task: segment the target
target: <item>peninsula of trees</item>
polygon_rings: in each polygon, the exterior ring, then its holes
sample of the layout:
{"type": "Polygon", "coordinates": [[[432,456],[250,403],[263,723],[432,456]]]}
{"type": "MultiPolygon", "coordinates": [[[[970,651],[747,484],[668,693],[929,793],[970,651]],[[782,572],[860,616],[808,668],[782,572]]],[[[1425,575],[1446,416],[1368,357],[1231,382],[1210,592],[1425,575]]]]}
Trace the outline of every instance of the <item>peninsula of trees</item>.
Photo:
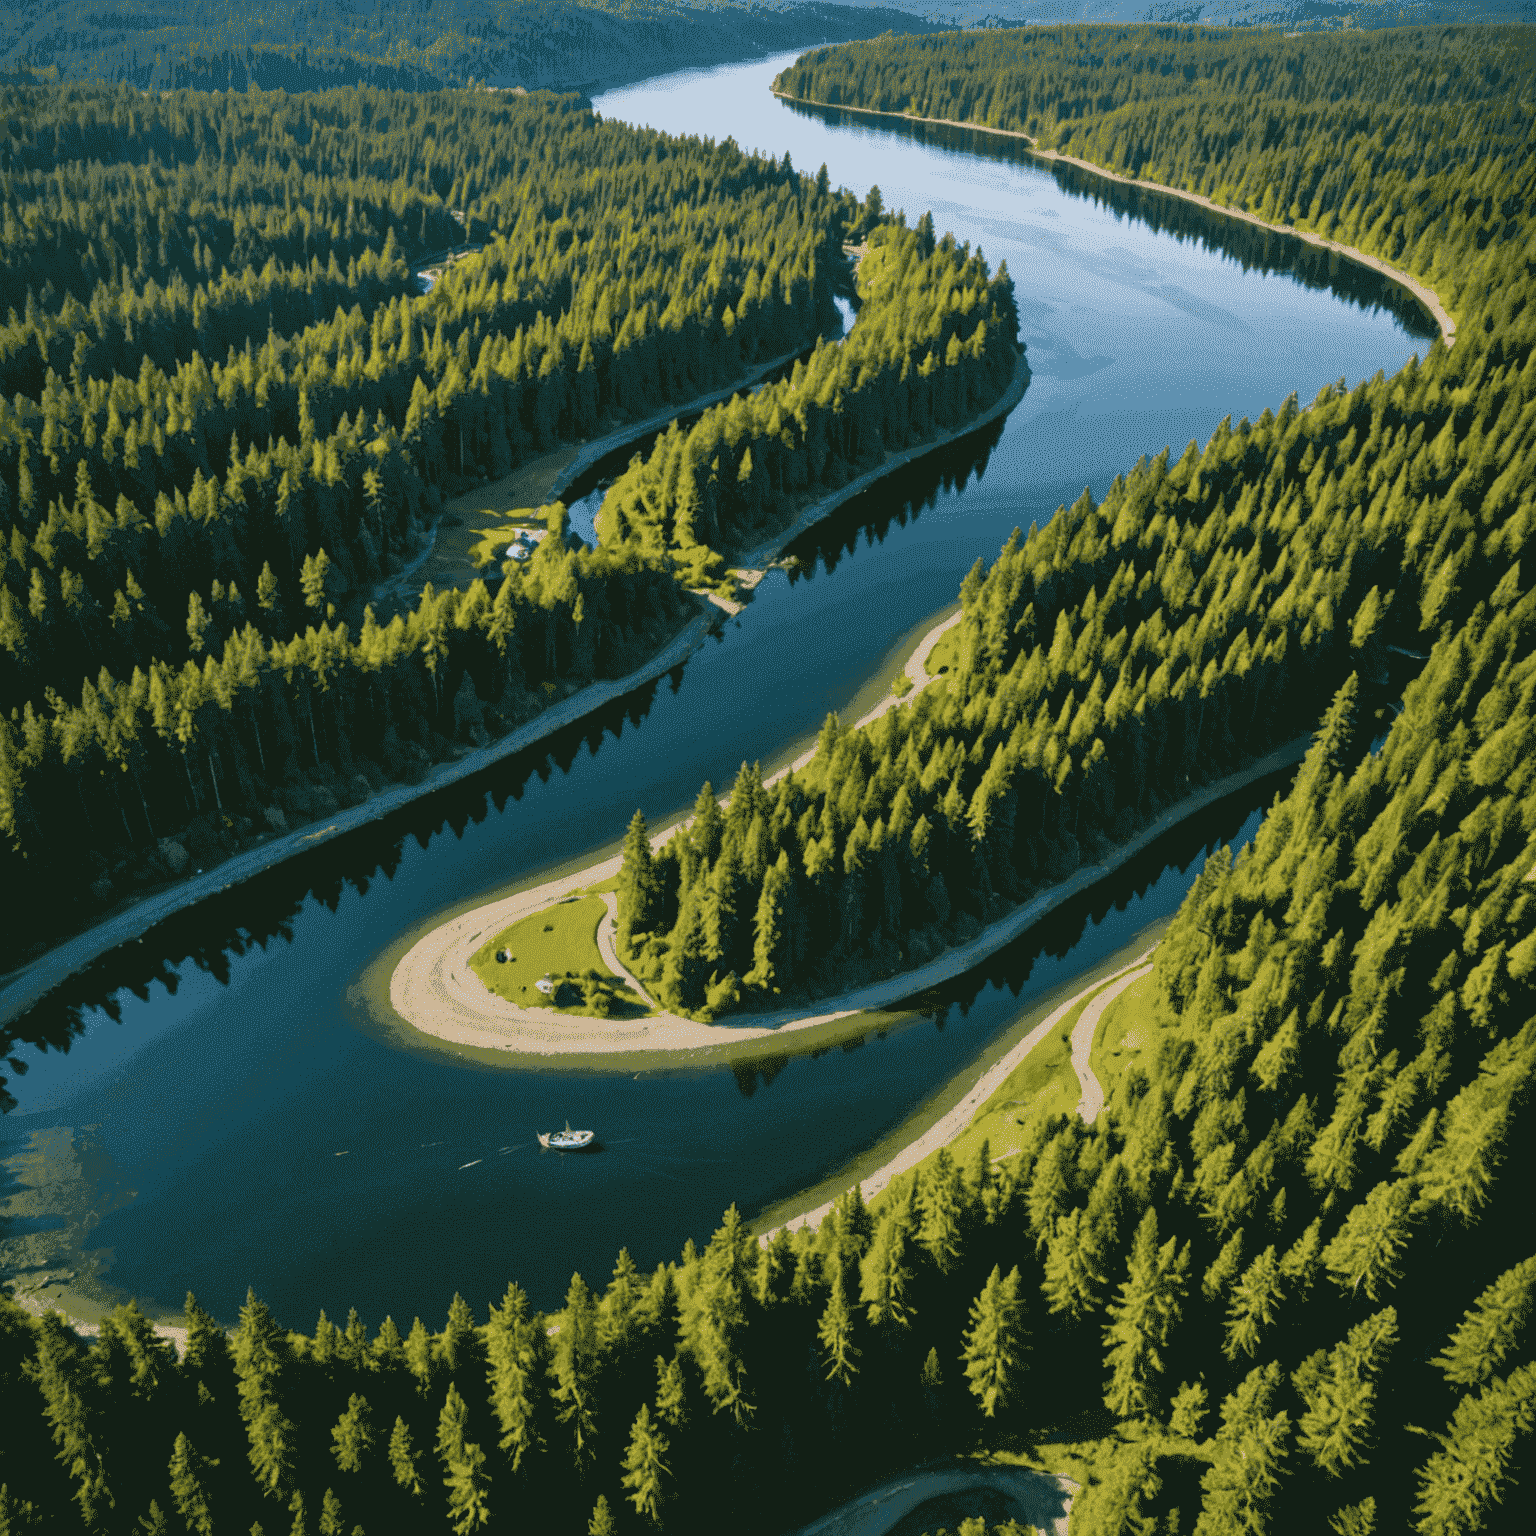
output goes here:
{"type": "Polygon", "coordinates": [[[845,482],[849,469],[995,398],[1014,376],[1016,324],[1008,281],[924,226],[911,232],[783,161],[600,121],[571,98],[352,91],[300,97],[13,85],[0,87],[7,122],[3,269],[16,303],[0,332],[0,875],[18,898],[12,955],[130,893],[299,819],[365,799],[389,778],[413,782],[456,742],[484,744],[590,678],[625,676],[694,610],[680,587],[718,578],[720,542],[777,526],[786,490],[845,482]],[[860,323],[848,344],[816,350],[783,384],[719,409],[691,434],[672,434],[637,476],[649,513],[630,512],[595,551],[571,546],[560,518],[525,570],[460,591],[423,591],[405,612],[373,612],[444,500],[551,447],[691,399],[811,343],[831,319],[848,237],[874,246],[860,323]],[[412,267],[466,241],[472,252],[421,295],[412,267]]]}

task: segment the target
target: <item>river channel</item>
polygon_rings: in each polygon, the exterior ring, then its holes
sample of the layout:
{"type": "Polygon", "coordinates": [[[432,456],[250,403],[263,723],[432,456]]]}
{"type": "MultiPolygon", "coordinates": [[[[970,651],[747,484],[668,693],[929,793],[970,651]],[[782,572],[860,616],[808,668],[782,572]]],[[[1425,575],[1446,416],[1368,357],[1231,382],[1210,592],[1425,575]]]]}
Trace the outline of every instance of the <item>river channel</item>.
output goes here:
{"type": "Polygon", "coordinates": [[[98,1302],[136,1294],[148,1308],[177,1310],[187,1288],[228,1321],[252,1284],[289,1326],[309,1327],[317,1312],[438,1325],[455,1289],[482,1311],[516,1277],[542,1307],[556,1306],[574,1269],[601,1285],[621,1244],[645,1267],[707,1238],[728,1202],[760,1213],[863,1157],[976,1060],[1017,1035],[1054,994],[1171,914],[1213,843],[1250,836],[1276,783],[1206,815],[979,971],[897,1013],[862,1018],[836,1048],[715,1066],[593,1074],[500,1067],[411,1039],[358,1004],[365,976],[383,954],[454,906],[591,861],[615,845],[637,804],[654,823],[683,808],[706,777],[723,790],[743,758],[782,763],[807,743],[830,708],[856,714],[886,688],[902,651],[954,597],[965,571],[1009,535],[1170,443],[1176,455],[1219,423],[1401,366],[1433,333],[1416,306],[1369,272],[1179,203],[1039,166],[1012,144],[964,132],[857,123],[780,104],[767,88],[788,57],[649,82],[598,99],[603,115],[767,148],[864,195],[872,182],[913,220],[923,211],[1013,273],[1033,381],[1006,422],[886,481],[799,544],[794,571],[772,571],[749,606],[679,672],[552,742],[164,924],[72,983],[66,1000],[79,1031],[67,1052],[28,1050],[15,1110],[0,1123],[0,1266],[31,1288],[48,1272],[98,1302]],[[599,1129],[606,1150],[585,1159],[539,1154],[533,1132],[567,1120],[599,1129]]]}

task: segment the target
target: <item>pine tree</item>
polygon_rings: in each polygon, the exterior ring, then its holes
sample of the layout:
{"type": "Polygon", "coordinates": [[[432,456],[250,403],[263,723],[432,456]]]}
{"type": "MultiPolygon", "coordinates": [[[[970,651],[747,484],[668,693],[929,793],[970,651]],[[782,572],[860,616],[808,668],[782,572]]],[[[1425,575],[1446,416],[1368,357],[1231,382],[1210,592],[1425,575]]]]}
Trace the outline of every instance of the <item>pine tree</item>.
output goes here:
{"type": "Polygon", "coordinates": [[[660,1356],[656,1357],[657,1381],[656,1402],[657,1416],[661,1423],[675,1430],[681,1428],[687,1421],[686,1385],[680,1358],[675,1354],[669,1361],[660,1356]]]}
{"type": "Polygon", "coordinates": [[[605,1495],[599,1495],[594,1507],[588,1526],[588,1536],[617,1536],[617,1527],[607,1499],[605,1495]]]}
{"type": "Polygon", "coordinates": [[[875,1327],[890,1325],[903,1329],[910,1328],[913,1315],[909,1300],[912,1271],[907,1259],[910,1237],[916,1222],[916,1183],[908,1178],[900,1191],[890,1192],[872,1244],[861,1265],[860,1301],[868,1304],[868,1321],[875,1327]]]}
{"type": "Polygon", "coordinates": [[[518,1472],[526,1458],[544,1447],[537,1425],[539,1382],[548,1353],[547,1337],[529,1307],[527,1295],[517,1286],[510,1283],[500,1308],[491,1306],[486,1335],[492,1407],[502,1433],[498,1448],[508,1457],[513,1473],[518,1472]]]}
{"type": "Polygon", "coordinates": [[[854,1361],[861,1352],[853,1342],[853,1313],[845,1278],[846,1266],[840,1262],[832,1262],[832,1289],[818,1324],[818,1338],[822,1348],[827,1381],[835,1381],[844,1387],[850,1385],[858,1369],[854,1361]]]}
{"type": "Polygon", "coordinates": [[[448,1520],[456,1536],[462,1536],[487,1524],[490,1518],[488,1495],[490,1476],[485,1469],[485,1455],[480,1446],[466,1440],[468,1408],[456,1385],[450,1383],[439,1419],[436,1450],[444,1470],[444,1484],[448,1491],[448,1520]]]}
{"type": "Polygon", "coordinates": [[[559,1421],[570,1429],[572,1454],[579,1470],[588,1467],[595,1454],[594,1442],[597,1431],[597,1406],[595,1390],[599,1359],[599,1334],[597,1306],[581,1275],[573,1274],[555,1343],[553,1367],[557,1383],[554,1393],[559,1421]]]}
{"type": "Polygon", "coordinates": [[[389,1458],[395,1482],[412,1496],[419,1497],[423,1491],[419,1468],[419,1453],[414,1450],[410,1431],[402,1417],[397,1416],[391,1434],[389,1445],[389,1458]]]}
{"type": "Polygon", "coordinates": [[[964,1207],[963,1194],[963,1179],[947,1149],[941,1147],[923,1174],[919,1197],[921,1216],[918,1238],[941,1273],[948,1273],[958,1256],[964,1207]]]}
{"type": "Polygon", "coordinates": [[[1526,1364],[1480,1391],[1462,1397],[1445,1432],[1430,1436],[1441,1446],[1418,1472],[1417,1530],[1424,1536],[1467,1536],[1482,1528],[1492,1505],[1500,1501],[1518,1436],[1529,1434],[1536,1421],[1536,1365],[1526,1364]]]}
{"type": "Polygon", "coordinates": [[[764,873],[754,921],[753,966],[744,979],[750,985],[764,989],[780,990],[793,979],[788,941],[788,905],[793,892],[793,881],[787,850],[781,850],[777,860],[764,873]]]}
{"type": "Polygon", "coordinates": [[[1342,1343],[1330,1353],[1320,1350],[1303,1362],[1291,1379],[1307,1407],[1298,1424],[1298,1443],[1328,1475],[1334,1476],[1363,1460],[1376,1400],[1374,1382],[1396,1342],[1396,1309],[1388,1308],[1353,1328],[1342,1343]]]}
{"type": "Polygon", "coordinates": [[[620,955],[631,954],[634,932],[650,933],[659,917],[659,884],[650,844],[650,833],[644,816],[638,808],[632,817],[625,835],[618,890],[617,942],[620,955]]]}
{"type": "Polygon", "coordinates": [[[333,1452],[338,1468],[343,1472],[360,1473],[363,1469],[363,1464],[374,1444],[374,1435],[371,1410],[365,1398],[353,1392],[349,1397],[347,1409],[332,1429],[333,1452]]]}
{"type": "Polygon", "coordinates": [[[1059,1218],[1047,1253],[1043,1291],[1051,1312],[1065,1312],[1075,1321],[1098,1309],[1104,1278],[1099,1269],[1100,1258],[1084,1208],[1074,1207],[1064,1216],[1059,1218]]]}
{"type": "Polygon", "coordinates": [[[196,1453],[184,1433],[177,1434],[169,1467],[170,1491],[176,1510],[193,1536],[213,1536],[214,1523],[203,1481],[204,1470],[211,1464],[196,1453]]]}
{"type": "Polygon", "coordinates": [[[1137,1229],[1126,1275],[1117,1300],[1109,1306],[1109,1327],[1104,1328],[1104,1343],[1110,1349],[1103,1361],[1112,1373],[1104,1393],[1104,1405],[1122,1418],[1133,1418],[1153,1411],[1157,1399],[1157,1378],[1163,1374],[1163,1351],[1182,1313],[1189,1268],[1189,1243],[1181,1253],[1177,1238],[1170,1238],[1160,1247],[1157,1240],[1157,1208],[1149,1206],[1137,1229]]]}
{"type": "Polygon", "coordinates": [[[970,1308],[970,1327],[965,1331],[962,1355],[971,1390],[986,1417],[993,1418],[998,1411],[1017,1402],[1021,1391],[1026,1349],[1020,1274],[1016,1265],[1005,1278],[995,1265],[984,1289],[970,1308]]]}
{"type": "Polygon", "coordinates": [[[1262,1332],[1272,1324],[1276,1306],[1283,1299],[1280,1280],[1280,1267],[1274,1246],[1270,1245],[1250,1265],[1236,1285],[1228,1312],[1227,1339],[1223,1349],[1228,1359],[1235,1359],[1239,1352],[1253,1357],[1262,1332]]]}
{"type": "Polygon", "coordinates": [[[661,1512],[666,1499],[666,1479],[670,1474],[665,1462],[670,1446],[660,1426],[652,1421],[649,1406],[643,1404],[634,1420],[625,1456],[622,1486],[628,1490],[626,1496],[637,1512],[655,1526],[661,1524],[661,1512]]]}
{"type": "Polygon", "coordinates": [[[319,1536],[347,1536],[340,1499],[333,1489],[328,1487],[324,1490],[319,1527],[319,1536]]]}
{"type": "Polygon", "coordinates": [[[1282,1376],[1278,1361],[1255,1368],[1223,1403],[1212,1465],[1202,1478],[1203,1502],[1193,1536],[1236,1536],[1239,1532],[1267,1530],[1267,1508],[1278,1486],[1290,1423],[1287,1412],[1268,1413],[1282,1376]]]}
{"type": "Polygon", "coordinates": [[[1536,1288],[1536,1255],[1504,1272],[1480,1294],[1474,1306],[1463,1313],[1463,1320],[1440,1355],[1432,1360],[1452,1385],[1463,1387],[1482,1385],[1497,1371],[1514,1348],[1529,1317],[1536,1288]]]}
{"type": "Polygon", "coordinates": [[[293,1471],[295,1427],[285,1414],[279,1394],[284,1372],[291,1356],[287,1340],[266,1306],[249,1291],[232,1339],[241,1415],[247,1430],[250,1463],[258,1488],[274,1498],[289,1487],[293,1471]]]}

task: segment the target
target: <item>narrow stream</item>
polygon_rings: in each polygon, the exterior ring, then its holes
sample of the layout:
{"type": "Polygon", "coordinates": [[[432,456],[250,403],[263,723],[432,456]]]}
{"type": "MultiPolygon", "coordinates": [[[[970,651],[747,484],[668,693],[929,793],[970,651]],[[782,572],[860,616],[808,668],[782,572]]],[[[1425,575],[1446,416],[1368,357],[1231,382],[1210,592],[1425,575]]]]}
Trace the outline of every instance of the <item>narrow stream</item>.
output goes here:
{"type": "Polygon", "coordinates": [[[1149,454],[1323,385],[1398,369],[1430,334],[1416,308],[1382,282],[1288,242],[1135,191],[1105,202],[1085,178],[1055,174],[976,134],[872,127],[789,109],[767,93],[781,59],[669,77],[599,99],[603,114],[770,148],[863,194],[877,180],[889,206],[921,212],[1010,265],[1034,380],[1008,421],[936,455],[861,498],[798,544],[795,570],[772,572],[746,611],[683,669],[547,744],[165,924],[76,979],[47,1015],[68,1053],[31,1051],[16,1110],[0,1124],[0,1267],[27,1282],[62,1272],[81,1293],[177,1309],[186,1290],[229,1320],[252,1284],[292,1326],[357,1306],[367,1321],[439,1320],[456,1288],[480,1311],[515,1276],[542,1306],[556,1305],[574,1269],[601,1283],[622,1243],[646,1266],[709,1234],[727,1202],[754,1213],[811,1186],[877,1143],[1044,997],[1173,911],[1212,841],[1250,836],[1274,783],[1168,837],[1100,899],[1062,913],[985,967],[900,1014],[874,1016],[846,1047],[741,1066],[617,1075],[507,1069],[409,1041],[356,1003],[359,980],[377,956],[457,903],[586,862],[617,841],[637,804],[655,821],[685,807],[705,777],[723,789],[743,759],[784,762],[810,740],[829,708],[855,714],[885,690],[901,650],[954,595],[966,570],[1009,535],[1149,454]],[[607,1151],[587,1159],[539,1155],[533,1132],[566,1119],[600,1129],[607,1151]]]}

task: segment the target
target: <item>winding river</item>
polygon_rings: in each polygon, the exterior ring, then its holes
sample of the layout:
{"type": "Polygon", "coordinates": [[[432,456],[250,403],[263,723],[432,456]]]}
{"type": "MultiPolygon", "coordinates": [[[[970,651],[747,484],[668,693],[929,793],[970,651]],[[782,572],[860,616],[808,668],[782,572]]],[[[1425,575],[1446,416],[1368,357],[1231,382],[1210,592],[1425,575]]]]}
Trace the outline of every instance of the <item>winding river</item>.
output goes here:
{"type": "Polygon", "coordinates": [[[1034,380],[1011,418],[869,492],[797,546],[798,566],[769,573],[752,604],[682,670],[547,744],[166,923],[73,981],[48,1018],[69,1051],[32,1052],[0,1134],[6,1177],[0,1263],[34,1287],[45,1272],[102,1301],[135,1293],[148,1308],[177,1310],[187,1288],[229,1320],[252,1284],[292,1327],[357,1306],[366,1320],[439,1321],[456,1288],[480,1311],[515,1276],[541,1306],[556,1306],[573,1269],[601,1284],[621,1243],[645,1266],[707,1238],[727,1202],[758,1214],[878,1157],[880,1146],[983,1056],[996,1057],[1081,973],[1123,952],[1173,911],[1210,844],[1251,835],[1274,782],[1172,834],[1095,899],[1062,912],[979,971],[897,1013],[864,1017],[835,1048],[688,1068],[591,1074],[513,1069],[433,1046],[376,1017],[366,999],[387,956],[455,908],[589,862],[616,844],[636,804],[655,822],[683,808],[706,776],[723,789],[744,757],[783,763],[809,742],[827,709],[857,714],[884,691],[903,651],[953,597],[966,570],[1009,535],[1148,454],[1206,437],[1219,422],[1401,365],[1433,332],[1416,306],[1376,277],[1302,246],[1155,196],[1040,167],[1013,145],[955,130],[872,126],[787,107],[768,94],[784,58],[655,80],[599,99],[603,114],[772,150],[863,193],[877,181],[886,199],[1009,262],[1034,380]],[[600,1128],[607,1150],[582,1160],[539,1154],[533,1131],[566,1120],[600,1128]]]}

